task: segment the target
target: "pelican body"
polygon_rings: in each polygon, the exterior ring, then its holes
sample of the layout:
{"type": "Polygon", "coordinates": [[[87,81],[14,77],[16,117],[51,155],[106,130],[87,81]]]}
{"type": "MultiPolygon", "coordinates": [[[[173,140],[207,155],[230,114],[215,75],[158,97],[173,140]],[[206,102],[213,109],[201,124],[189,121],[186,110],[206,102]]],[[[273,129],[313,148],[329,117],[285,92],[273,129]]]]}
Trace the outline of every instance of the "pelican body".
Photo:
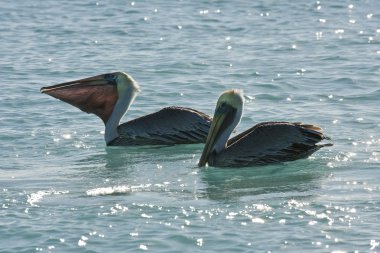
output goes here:
{"type": "Polygon", "coordinates": [[[324,135],[321,128],[317,126],[299,123],[281,122],[264,122],[258,124],[229,140],[228,139],[235,128],[239,124],[242,114],[244,102],[244,98],[242,92],[238,90],[230,90],[221,94],[217,103],[213,120],[208,135],[203,152],[198,165],[201,167],[207,164],[211,166],[222,167],[241,167],[261,165],[290,161],[305,158],[324,146],[330,146],[333,144],[317,144],[318,142],[329,138],[324,135]]]}
{"type": "Polygon", "coordinates": [[[41,92],[47,94],[70,104],[80,109],[85,112],[94,114],[101,118],[105,126],[105,141],[108,146],[147,145],[166,145],[181,144],[204,143],[206,139],[211,120],[209,116],[194,109],[182,107],[166,107],[157,112],[129,121],[120,125],[120,120],[127,111],[140,90],[138,83],[128,74],[121,72],[115,72],[63,83],[55,85],[41,88],[41,92]]]}

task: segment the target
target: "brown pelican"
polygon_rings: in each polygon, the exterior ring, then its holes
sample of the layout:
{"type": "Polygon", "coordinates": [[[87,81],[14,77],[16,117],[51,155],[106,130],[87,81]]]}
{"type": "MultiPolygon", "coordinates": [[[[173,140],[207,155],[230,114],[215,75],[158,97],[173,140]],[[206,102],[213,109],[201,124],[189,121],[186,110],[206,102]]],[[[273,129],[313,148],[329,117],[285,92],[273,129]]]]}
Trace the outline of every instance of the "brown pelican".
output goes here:
{"type": "Polygon", "coordinates": [[[333,145],[329,143],[317,145],[318,142],[329,138],[323,135],[321,128],[317,126],[299,123],[281,122],[266,122],[258,124],[229,140],[228,139],[230,135],[240,121],[243,109],[244,100],[242,92],[237,90],[231,90],[223,92],[218,100],[213,119],[208,135],[203,152],[198,165],[205,166],[207,162],[210,166],[223,167],[239,167],[259,165],[263,165],[294,160],[307,157],[322,147],[333,145]]]}
{"type": "Polygon", "coordinates": [[[41,88],[41,92],[52,96],[70,104],[88,113],[93,113],[103,120],[105,127],[105,133],[104,137],[107,145],[119,146],[128,145],[166,145],[179,144],[202,143],[205,141],[211,120],[209,116],[193,109],[181,107],[166,107],[157,112],[129,121],[120,125],[120,120],[126,112],[139,91],[139,86],[135,80],[128,74],[121,72],[115,72],[63,83],[47,87],[41,88]]]}

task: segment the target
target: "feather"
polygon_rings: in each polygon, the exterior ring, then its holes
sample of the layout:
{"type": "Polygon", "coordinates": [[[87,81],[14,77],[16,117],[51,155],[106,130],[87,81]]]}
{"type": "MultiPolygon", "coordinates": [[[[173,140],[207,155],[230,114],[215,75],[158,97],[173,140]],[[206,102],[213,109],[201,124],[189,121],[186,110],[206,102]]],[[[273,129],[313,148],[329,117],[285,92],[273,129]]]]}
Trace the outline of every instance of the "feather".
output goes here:
{"type": "Polygon", "coordinates": [[[325,146],[331,146],[332,144],[327,144],[317,145],[318,142],[328,138],[324,136],[319,127],[312,125],[307,125],[299,123],[279,122],[265,122],[256,125],[231,139],[228,142],[227,148],[218,154],[210,157],[209,162],[210,165],[220,167],[236,167],[271,164],[271,163],[291,161],[307,157],[319,149],[325,146]]]}
{"type": "Polygon", "coordinates": [[[120,125],[118,128],[119,137],[109,143],[110,146],[141,145],[168,145],[181,144],[204,143],[206,139],[208,131],[210,127],[211,118],[207,115],[194,109],[182,107],[175,107],[174,106],[164,108],[159,111],[127,122],[120,125]]]}

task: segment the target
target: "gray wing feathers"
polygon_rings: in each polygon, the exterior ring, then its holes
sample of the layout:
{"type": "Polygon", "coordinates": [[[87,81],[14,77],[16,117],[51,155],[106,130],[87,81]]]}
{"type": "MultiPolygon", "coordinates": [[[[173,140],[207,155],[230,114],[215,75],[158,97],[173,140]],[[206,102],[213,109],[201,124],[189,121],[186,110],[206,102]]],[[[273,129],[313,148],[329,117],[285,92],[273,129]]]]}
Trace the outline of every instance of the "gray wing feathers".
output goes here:
{"type": "Polygon", "coordinates": [[[201,143],[205,142],[210,125],[211,120],[209,116],[203,113],[190,108],[178,107],[166,107],[157,112],[126,122],[118,127],[119,137],[111,142],[110,145],[167,145],[180,144],[201,143]]]}
{"type": "Polygon", "coordinates": [[[324,146],[329,146],[332,144],[327,144],[317,145],[318,142],[329,138],[323,135],[322,131],[319,127],[312,125],[308,125],[300,123],[276,122],[264,122],[253,127],[233,138],[228,142],[229,146],[215,158],[215,165],[231,166],[254,165],[263,165],[271,163],[290,161],[306,157],[324,146]]]}

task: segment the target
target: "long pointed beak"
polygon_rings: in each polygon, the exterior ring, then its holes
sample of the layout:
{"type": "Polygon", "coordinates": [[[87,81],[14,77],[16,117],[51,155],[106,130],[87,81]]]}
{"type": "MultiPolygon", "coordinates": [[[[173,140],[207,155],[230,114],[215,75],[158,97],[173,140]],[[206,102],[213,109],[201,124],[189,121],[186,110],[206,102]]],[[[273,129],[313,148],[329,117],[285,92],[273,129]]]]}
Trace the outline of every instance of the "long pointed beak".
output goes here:
{"type": "Polygon", "coordinates": [[[43,87],[40,89],[41,93],[45,93],[51,95],[53,95],[49,93],[54,93],[55,90],[63,89],[68,88],[82,87],[91,86],[102,86],[109,85],[116,86],[116,80],[115,75],[111,74],[101,74],[103,75],[99,75],[87,78],[72,81],[61,83],[54,85],[46,87],[43,87]]]}
{"type": "Polygon", "coordinates": [[[214,116],[212,123],[208,133],[207,139],[201,157],[199,161],[198,166],[201,167],[205,166],[208,161],[208,159],[214,147],[217,140],[217,136],[218,136],[224,121],[227,115],[227,114],[223,113],[219,113],[217,109],[214,116]]]}
{"type": "Polygon", "coordinates": [[[74,106],[87,113],[93,113],[100,117],[106,123],[111,114],[118,97],[117,80],[117,73],[110,73],[108,74],[104,74],[82,79],[66,82],[50,86],[41,88],[41,92],[61,100],[74,106]]]}

